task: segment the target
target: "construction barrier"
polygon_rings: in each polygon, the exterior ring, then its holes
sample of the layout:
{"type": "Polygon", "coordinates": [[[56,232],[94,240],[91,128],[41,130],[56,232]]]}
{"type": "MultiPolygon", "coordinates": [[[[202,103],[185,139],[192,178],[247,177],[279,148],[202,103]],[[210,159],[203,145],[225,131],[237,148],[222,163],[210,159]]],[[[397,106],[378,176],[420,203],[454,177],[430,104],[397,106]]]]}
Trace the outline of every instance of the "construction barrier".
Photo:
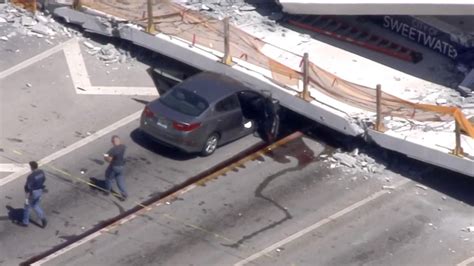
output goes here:
{"type": "MultiPolygon", "coordinates": [[[[302,62],[303,57],[281,49],[265,42],[231,25],[228,29],[229,47],[225,50],[225,26],[223,21],[202,15],[197,11],[187,9],[183,6],[166,1],[150,0],[146,1],[118,0],[81,0],[81,5],[89,7],[126,20],[134,22],[142,26],[150,32],[162,33],[189,42],[191,46],[208,50],[223,58],[229,55],[234,59],[240,59],[269,72],[273,81],[287,89],[294,90],[306,100],[318,100],[311,96],[311,90],[317,90],[337,100],[361,109],[376,113],[377,109],[376,90],[344,80],[310,62],[296,66],[288,58],[296,58],[302,62]],[[265,53],[265,48],[272,47],[282,54],[265,53]],[[303,83],[310,88],[309,93],[304,93],[301,87],[303,83]],[[153,14],[152,21],[142,14],[153,14]],[[307,73],[303,73],[302,65],[306,66],[307,73]]],[[[445,115],[455,120],[464,134],[474,138],[474,125],[469,122],[459,108],[413,103],[381,91],[379,112],[384,116],[392,116],[421,121],[445,121],[445,115]]]]}

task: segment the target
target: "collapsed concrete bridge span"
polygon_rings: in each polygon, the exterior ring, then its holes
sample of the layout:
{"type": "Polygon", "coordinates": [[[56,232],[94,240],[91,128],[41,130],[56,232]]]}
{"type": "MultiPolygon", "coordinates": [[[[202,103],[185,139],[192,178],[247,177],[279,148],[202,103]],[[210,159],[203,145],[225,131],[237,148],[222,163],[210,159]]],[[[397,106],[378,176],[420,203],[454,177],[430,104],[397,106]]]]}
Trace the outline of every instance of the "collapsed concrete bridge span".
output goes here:
{"type": "Polygon", "coordinates": [[[376,101],[376,88],[343,79],[309,61],[303,62],[303,56],[262,40],[237,27],[230,26],[229,32],[230,46],[226,53],[224,42],[224,21],[204,16],[196,11],[190,10],[177,4],[159,3],[150,6],[123,1],[102,0],[100,1],[82,1],[83,6],[76,10],[69,7],[62,7],[54,10],[55,15],[63,18],[68,22],[80,25],[86,30],[104,35],[119,37],[151,50],[165,55],[200,69],[225,74],[240,80],[250,87],[260,90],[268,90],[286,107],[324,125],[350,136],[365,136],[383,147],[394,150],[411,157],[470,176],[474,176],[474,133],[472,124],[468,121],[466,116],[473,115],[454,107],[438,107],[430,103],[422,104],[414,103],[382,91],[380,100],[376,101]],[[377,102],[381,103],[380,114],[384,116],[379,122],[384,124],[385,129],[373,130],[377,115],[377,102]],[[456,146],[454,127],[462,129],[466,133],[460,135],[456,146]],[[460,145],[463,149],[463,154],[453,155],[452,151],[460,145]],[[147,20],[145,15],[151,7],[154,20],[147,20]],[[229,63],[222,59],[230,56],[229,63]]]}

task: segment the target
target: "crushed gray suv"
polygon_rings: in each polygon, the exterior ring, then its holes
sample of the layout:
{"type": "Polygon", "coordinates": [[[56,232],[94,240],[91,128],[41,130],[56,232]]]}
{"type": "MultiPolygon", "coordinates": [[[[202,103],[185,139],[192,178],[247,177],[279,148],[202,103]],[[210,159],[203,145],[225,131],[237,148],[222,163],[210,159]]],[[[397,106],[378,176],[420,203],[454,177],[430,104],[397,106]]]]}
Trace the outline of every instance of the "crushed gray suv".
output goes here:
{"type": "Polygon", "coordinates": [[[212,154],[219,146],[247,135],[260,129],[267,140],[276,134],[278,123],[278,102],[268,95],[249,89],[237,80],[220,74],[209,72],[203,72],[189,78],[172,88],[159,98],[147,104],[141,116],[140,130],[158,142],[168,146],[172,146],[189,153],[200,153],[204,156],[212,154]]]}

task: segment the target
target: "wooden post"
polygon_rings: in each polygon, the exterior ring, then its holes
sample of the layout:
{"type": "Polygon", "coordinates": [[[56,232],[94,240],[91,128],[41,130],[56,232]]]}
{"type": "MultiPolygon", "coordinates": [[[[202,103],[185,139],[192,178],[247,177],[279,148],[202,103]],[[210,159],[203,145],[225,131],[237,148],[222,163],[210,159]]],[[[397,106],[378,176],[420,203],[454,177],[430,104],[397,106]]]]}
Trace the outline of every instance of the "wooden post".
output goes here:
{"type": "Polygon", "coordinates": [[[73,3],[73,9],[77,10],[81,8],[82,6],[81,0],[74,0],[73,3]]]}
{"type": "Polygon", "coordinates": [[[32,10],[33,14],[36,14],[37,10],[37,0],[33,0],[32,3],[32,10]]]}
{"type": "Polygon", "coordinates": [[[152,1],[154,0],[147,0],[147,18],[148,16],[147,22],[148,20],[147,28],[147,32],[151,34],[155,34],[156,32],[155,25],[154,27],[153,10],[153,5],[152,1]]]}
{"type": "Polygon", "coordinates": [[[310,101],[311,99],[308,89],[309,81],[309,55],[308,53],[304,53],[303,60],[303,91],[300,95],[301,98],[307,101],[310,101]]]}
{"type": "Polygon", "coordinates": [[[376,86],[376,117],[375,130],[378,131],[383,131],[382,118],[383,120],[382,113],[382,93],[381,86],[382,85],[378,84],[376,86]]]}
{"type": "Polygon", "coordinates": [[[230,34],[229,17],[227,17],[223,19],[224,25],[224,56],[222,60],[222,63],[229,65],[233,64],[232,63],[232,58],[230,54],[230,34]]]}
{"type": "Polygon", "coordinates": [[[457,156],[461,156],[460,157],[464,155],[464,152],[461,145],[461,131],[460,126],[457,120],[455,120],[455,147],[452,153],[457,156]]]}

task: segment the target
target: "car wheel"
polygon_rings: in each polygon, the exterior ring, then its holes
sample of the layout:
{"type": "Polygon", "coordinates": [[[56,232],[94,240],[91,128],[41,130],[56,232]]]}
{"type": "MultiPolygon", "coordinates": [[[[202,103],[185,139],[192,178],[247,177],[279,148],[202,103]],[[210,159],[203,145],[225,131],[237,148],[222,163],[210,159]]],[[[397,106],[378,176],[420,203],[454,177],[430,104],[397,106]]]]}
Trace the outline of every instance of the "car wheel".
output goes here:
{"type": "Polygon", "coordinates": [[[212,154],[216,150],[219,138],[219,137],[216,133],[212,133],[207,139],[204,145],[203,149],[201,153],[204,156],[208,156],[212,154]]]}

